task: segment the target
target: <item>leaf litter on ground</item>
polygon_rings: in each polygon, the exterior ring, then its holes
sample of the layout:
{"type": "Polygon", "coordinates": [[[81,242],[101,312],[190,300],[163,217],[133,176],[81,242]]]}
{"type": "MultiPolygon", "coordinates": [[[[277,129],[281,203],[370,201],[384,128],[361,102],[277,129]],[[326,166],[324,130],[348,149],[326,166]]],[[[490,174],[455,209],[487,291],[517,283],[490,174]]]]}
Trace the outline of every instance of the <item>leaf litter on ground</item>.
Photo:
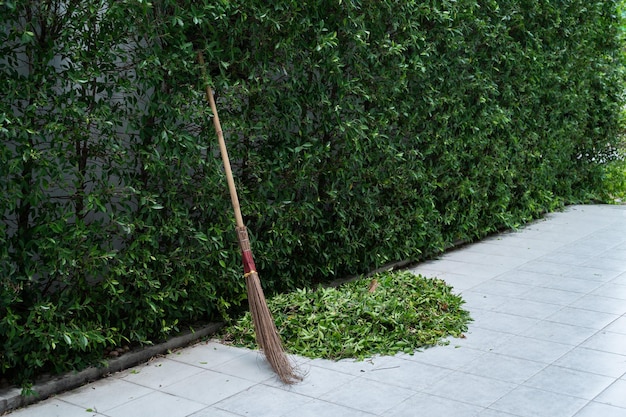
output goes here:
{"type": "MultiPolygon", "coordinates": [[[[461,308],[464,302],[460,296],[453,293],[452,288],[441,279],[424,277],[407,271],[388,271],[366,278],[360,278],[337,287],[320,287],[313,289],[299,289],[290,293],[276,295],[267,300],[286,350],[290,353],[312,358],[322,358],[336,360],[347,358],[363,359],[376,355],[390,356],[402,352],[410,354],[421,348],[449,344],[449,337],[462,337],[471,319],[468,311],[461,308]]],[[[255,335],[249,311],[221,332],[222,342],[242,347],[256,348],[255,335]]]]}

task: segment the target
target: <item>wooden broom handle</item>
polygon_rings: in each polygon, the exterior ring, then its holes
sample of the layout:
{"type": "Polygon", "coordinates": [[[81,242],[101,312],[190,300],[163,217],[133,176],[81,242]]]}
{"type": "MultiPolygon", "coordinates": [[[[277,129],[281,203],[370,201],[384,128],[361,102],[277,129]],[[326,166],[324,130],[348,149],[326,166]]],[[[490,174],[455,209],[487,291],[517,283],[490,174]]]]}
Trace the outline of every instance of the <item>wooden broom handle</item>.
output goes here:
{"type": "MultiPolygon", "coordinates": [[[[230,162],[220,122],[213,94],[208,83],[206,85],[206,97],[210,104],[213,115],[213,122],[218,139],[220,150],[225,172],[234,213],[237,227],[241,228],[245,227],[242,216],[237,192],[234,181],[230,162]]],[[[204,77],[206,80],[206,74],[205,65],[202,52],[198,51],[198,59],[201,65],[204,77]]]]}

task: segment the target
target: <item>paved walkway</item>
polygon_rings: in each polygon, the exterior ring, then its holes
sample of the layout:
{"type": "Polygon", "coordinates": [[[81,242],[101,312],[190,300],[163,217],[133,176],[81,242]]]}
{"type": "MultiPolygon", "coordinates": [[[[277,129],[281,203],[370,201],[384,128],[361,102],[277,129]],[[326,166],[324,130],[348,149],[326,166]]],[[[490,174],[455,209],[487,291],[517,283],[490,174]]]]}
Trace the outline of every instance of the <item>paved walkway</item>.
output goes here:
{"type": "Polygon", "coordinates": [[[224,346],[214,342],[199,344],[12,413],[10,417],[84,417],[91,416],[130,417],[203,417],[268,416],[275,417],[340,416],[519,417],[626,417],[626,206],[571,206],[563,213],[551,214],[517,232],[502,234],[451,252],[439,259],[418,265],[415,272],[444,279],[462,294],[474,319],[465,339],[452,339],[449,346],[431,348],[411,356],[379,357],[363,362],[295,359],[308,376],[302,383],[288,388],[279,384],[258,352],[224,346]]]}

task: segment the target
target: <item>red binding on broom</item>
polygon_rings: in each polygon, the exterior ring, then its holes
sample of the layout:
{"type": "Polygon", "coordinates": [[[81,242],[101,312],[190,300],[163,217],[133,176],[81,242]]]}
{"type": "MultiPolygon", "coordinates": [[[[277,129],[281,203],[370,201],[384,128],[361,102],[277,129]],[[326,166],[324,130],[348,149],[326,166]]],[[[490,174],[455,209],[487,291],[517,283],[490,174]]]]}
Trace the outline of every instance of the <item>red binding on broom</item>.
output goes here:
{"type": "Polygon", "coordinates": [[[198,58],[205,81],[206,89],[206,97],[210,104],[213,115],[213,121],[219,144],[230,195],[236,222],[236,230],[242,256],[249,306],[254,326],[257,343],[275,372],[284,383],[291,384],[299,381],[303,378],[296,372],[292,363],[287,356],[285,352],[273,318],[268,308],[257,271],[254,262],[247,231],[242,218],[239,202],[228,155],[221,127],[213,94],[209,85],[206,81],[206,71],[202,52],[198,52],[198,58]]]}

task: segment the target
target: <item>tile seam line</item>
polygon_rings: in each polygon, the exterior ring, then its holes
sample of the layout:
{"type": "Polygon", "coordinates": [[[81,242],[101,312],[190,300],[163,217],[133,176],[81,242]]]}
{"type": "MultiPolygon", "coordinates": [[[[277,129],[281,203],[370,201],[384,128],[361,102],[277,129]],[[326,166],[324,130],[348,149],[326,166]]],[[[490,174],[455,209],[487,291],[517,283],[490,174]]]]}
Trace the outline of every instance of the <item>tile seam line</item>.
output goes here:
{"type": "MultiPolygon", "coordinates": [[[[595,372],[592,372],[575,368],[572,368],[561,364],[557,364],[556,361],[551,364],[550,365],[568,370],[587,373],[592,375],[605,377],[614,379],[614,381],[611,385],[615,382],[620,380],[625,374],[626,376],[626,371],[622,376],[616,377],[612,376],[595,372]]],[[[609,352],[599,351],[592,349],[580,347],[583,349],[587,349],[603,353],[611,353],[609,352]]]]}
{"type": "MultiPolygon", "coordinates": [[[[531,389],[564,396],[571,398],[587,401],[587,403],[594,402],[600,402],[594,400],[619,379],[615,379],[611,377],[606,377],[613,379],[615,380],[612,382],[598,394],[591,399],[585,398],[578,396],[552,390],[530,386],[531,385],[520,384],[520,387],[529,388],[531,389]]],[[[576,371],[583,373],[588,373],[590,372],[576,371]]],[[[563,369],[570,370],[572,369],[564,368],[563,369]]],[[[561,368],[563,367],[558,366],[561,368]]]]}
{"type": "MultiPolygon", "coordinates": [[[[337,406],[349,409],[356,412],[361,413],[365,413],[366,415],[374,417],[381,416],[380,414],[374,414],[367,411],[358,409],[347,405],[336,403],[323,399],[315,397],[310,397],[311,399],[310,401],[305,404],[307,404],[311,403],[315,401],[323,402],[323,403],[337,406]]],[[[288,413],[284,413],[279,417],[282,417],[290,413],[295,410],[295,409],[287,412],[288,413]]],[[[227,411],[229,410],[225,410],[223,411],[227,411]]],[[[385,412],[387,411],[389,410],[385,410],[385,412]]]]}
{"type": "Polygon", "coordinates": [[[250,386],[243,390],[241,390],[219,400],[211,404],[208,404],[207,407],[214,407],[230,413],[234,413],[231,411],[220,407],[217,405],[236,396],[245,392],[248,392],[253,388],[257,386],[261,386],[263,384],[259,383],[257,383],[250,386]]]}
{"type": "MultiPolygon", "coordinates": [[[[98,410],[94,405],[93,409],[97,415],[109,416],[109,412],[119,407],[127,404],[131,402],[157,392],[158,391],[138,384],[133,384],[140,387],[149,389],[150,391],[116,405],[103,411],[98,410]]],[[[86,408],[84,406],[68,400],[64,397],[62,393],[58,395],[54,395],[48,398],[53,398],[65,403],[66,404],[81,408],[86,411],[86,408]]],[[[81,386],[86,388],[89,384],[81,386]]],[[[91,406],[86,407],[90,408],[91,406]]]]}
{"type": "MultiPolygon", "coordinates": [[[[206,407],[214,407],[232,414],[239,415],[232,411],[225,409],[218,405],[234,397],[243,393],[248,392],[253,389],[259,387],[275,389],[282,390],[281,388],[269,385],[267,385],[262,382],[258,382],[250,386],[245,389],[232,394],[226,397],[222,398],[218,401],[211,404],[206,405],[206,407]]],[[[318,398],[294,392],[284,391],[289,394],[304,398],[308,400],[307,403],[318,398]]],[[[288,412],[294,411],[294,409],[287,411],[288,412]]],[[[184,398],[183,396],[179,398],[184,398]]]]}
{"type": "MultiPolygon", "coordinates": [[[[513,298],[521,300],[532,301],[547,304],[556,305],[560,305],[565,307],[575,302],[579,301],[582,297],[590,295],[597,295],[601,297],[626,301],[626,300],[618,298],[597,294],[593,294],[594,291],[608,283],[597,282],[599,285],[595,288],[586,292],[572,291],[549,287],[538,285],[531,285],[529,291],[517,296],[511,296],[508,298],[513,298]],[[521,297],[528,293],[533,288],[538,288],[548,290],[558,291],[579,295],[581,296],[566,305],[558,304],[549,302],[533,300],[522,298],[521,297]]],[[[486,294],[489,295],[499,295],[497,294],[486,294]]],[[[525,285],[524,283],[520,285],[525,285]]]]}
{"type": "MultiPolygon", "coordinates": [[[[283,385],[279,386],[272,385],[267,383],[268,380],[259,383],[258,385],[262,385],[266,387],[272,388],[279,389],[288,393],[297,395],[315,400],[325,401],[330,403],[329,401],[323,400],[320,398],[332,392],[342,386],[348,385],[361,376],[355,376],[348,374],[343,374],[345,375],[354,376],[350,380],[345,383],[327,391],[324,391],[316,396],[311,395],[293,391],[290,386],[283,385]]],[[[321,367],[318,369],[327,369],[321,367]]]]}
{"type": "Polygon", "coordinates": [[[459,403],[476,407],[482,408],[483,411],[488,409],[494,404],[505,396],[509,394],[520,386],[522,384],[517,384],[488,377],[480,375],[475,375],[467,372],[461,371],[454,371],[454,373],[458,373],[465,374],[471,376],[478,376],[482,378],[488,379],[495,382],[500,383],[504,382],[515,386],[499,397],[495,401],[491,402],[488,406],[484,406],[457,399],[452,398],[444,396],[440,394],[427,392],[422,389],[415,393],[415,395],[422,394],[459,403]]]}
{"type": "MultiPolygon", "coordinates": [[[[476,374],[475,375],[491,379],[498,382],[509,383],[517,385],[517,387],[522,386],[529,380],[544,370],[549,366],[554,364],[547,364],[543,362],[539,362],[528,359],[523,360],[531,361],[538,364],[543,365],[540,369],[525,379],[523,382],[519,383],[508,381],[476,374]]],[[[512,356],[505,355],[499,354],[502,356],[506,356],[513,359],[519,359],[521,358],[516,358],[512,356]]],[[[464,373],[469,373],[468,371],[464,373]]]]}
{"type": "MultiPolygon", "coordinates": [[[[210,405],[212,406],[208,406],[204,409],[198,411],[202,411],[209,408],[213,408],[219,410],[233,415],[234,416],[245,417],[247,416],[222,408],[221,408],[216,405],[210,405]]],[[[187,417],[194,416],[192,415],[198,412],[195,412],[186,416],[187,417]]]]}
{"type": "Polygon", "coordinates": [[[505,412],[500,410],[494,409],[496,408],[491,408],[491,404],[489,407],[485,408],[485,410],[490,411],[496,412],[500,414],[504,413],[505,414],[508,416],[515,417],[529,417],[518,414],[513,414],[507,411],[505,412]]]}
{"type": "MultiPolygon", "coordinates": [[[[540,258],[554,253],[560,253],[557,249],[569,245],[574,244],[589,237],[597,232],[603,229],[598,229],[588,233],[585,235],[573,241],[569,242],[564,242],[558,246],[558,248],[554,248],[546,251],[541,257],[530,260],[524,263],[513,268],[512,270],[520,270],[521,267],[535,261],[540,258]]],[[[506,272],[497,275],[491,279],[496,279],[500,276],[506,272]]],[[[531,239],[529,240],[545,241],[545,239],[531,239]]],[[[545,261],[543,262],[553,263],[549,261],[545,261]]],[[[557,262],[553,264],[560,265],[557,262]]],[[[610,226],[603,227],[604,229],[610,226]]],[[[567,253],[566,251],[562,253],[567,253]]],[[[553,275],[552,273],[548,275],[553,275]]]]}

